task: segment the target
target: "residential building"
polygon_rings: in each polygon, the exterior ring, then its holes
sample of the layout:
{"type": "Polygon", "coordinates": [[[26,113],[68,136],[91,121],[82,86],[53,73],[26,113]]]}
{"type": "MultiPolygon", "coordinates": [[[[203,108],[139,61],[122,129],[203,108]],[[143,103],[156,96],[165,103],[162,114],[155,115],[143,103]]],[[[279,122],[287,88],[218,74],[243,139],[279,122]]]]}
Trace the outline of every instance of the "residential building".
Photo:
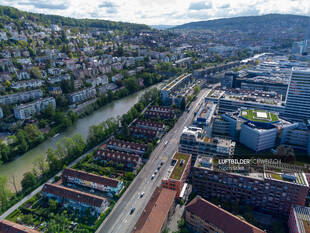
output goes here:
{"type": "Polygon", "coordinates": [[[30,80],[15,82],[14,81],[10,87],[13,89],[17,89],[17,90],[22,88],[26,89],[27,88],[38,88],[42,86],[44,82],[45,81],[41,80],[33,79],[35,80],[30,80]]]}
{"type": "Polygon", "coordinates": [[[155,139],[159,137],[159,132],[155,130],[148,129],[144,127],[132,126],[129,129],[131,134],[136,137],[142,138],[155,139]]]}
{"type": "Polygon", "coordinates": [[[71,78],[69,74],[64,74],[66,75],[59,75],[54,77],[50,77],[48,78],[48,82],[52,84],[58,83],[63,81],[67,81],[71,80],[71,78]]]}
{"type": "Polygon", "coordinates": [[[181,89],[189,83],[191,83],[193,78],[192,74],[183,74],[175,79],[169,83],[163,88],[160,90],[160,94],[162,102],[163,103],[166,105],[170,105],[175,104],[179,105],[181,102],[182,96],[181,98],[179,94],[180,89],[181,89]]]}
{"type": "Polygon", "coordinates": [[[198,155],[210,156],[214,156],[229,157],[234,153],[235,146],[235,142],[228,139],[216,138],[210,138],[205,136],[206,132],[202,128],[194,127],[185,127],[181,135],[179,143],[179,151],[183,153],[191,154],[194,162],[198,155]]]}
{"type": "Polygon", "coordinates": [[[161,131],[161,132],[165,130],[165,125],[162,123],[153,121],[145,120],[138,120],[134,122],[134,124],[136,127],[148,129],[157,131],[161,131]]]}
{"type": "Polygon", "coordinates": [[[293,170],[288,171],[287,168],[281,166],[278,170],[282,169],[282,172],[275,171],[267,167],[261,168],[262,172],[250,172],[245,169],[243,173],[233,172],[229,172],[220,165],[212,161],[215,159],[198,156],[194,165],[192,175],[193,188],[198,194],[204,198],[217,198],[243,204],[254,206],[259,210],[267,212],[271,214],[289,216],[291,205],[305,205],[306,198],[309,190],[309,186],[305,174],[302,172],[292,172],[293,170]]]}
{"type": "Polygon", "coordinates": [[[108,84],[108,77],[105,75],[101,77],[100,76],[98,77],[86,80],[86,82],[92,85],[92,87],[101,86],[99,85],[104,85],[108,84]]]}
{"type": "Polygon", "coordinates": [[[56,106],[56,102],[54,98],[52,97],[46,97],[48,98],[40,99],[30,103],[24,104],[19,105],[14,108],[14,115],[16,119],[26,119],[30,117],[36,113],[38,113],[45,109],[48,105],[52,105],[55,110],[56,106]]]}
{"type": "Polygon", "coordinates": [[[226,233],[264,233],[266,232],[247,222],[239,217],[232,214],[218,206],[213,204],[199,196],[196,196],[190,203],[186,205],[185,210],[185,220],[186,224],[193,232],[202,233],[208,232],[213,233],[217,232],[226,233]]]}
{"type": "Polygon", "coordinates": [[[168,221],[174,212],[175,206],[175,201],[176,191],[169,189],[164,188],[161,186],[156,188],[138,220],[131,233],[162,233],[166,227],[168,221]]]}
{"type": "Polygon", "coordinates": [[[171,189],[176,191],[176,198],[179,198],[184,185],[190,173],[191,165],[191,155],[178,152],[175,152],[167,172],[162,181],[162,186],[165,188],[171,189]]]}
{"type": "Polygon", "coordinates": [[[282,116],[293,121],[302,121],[306,119],[310,119],[310,68],[296,67],[292,69],[292,73],[290,79],[289,85],[286,98],[285,111],[282,116]]]}
{"type": "Polygon", "coordinates": [[[48,90],[51,95],[57,95],[62,94],[62,90],[60,86],[55,86],[57,87],[49,87],[48,90]]]}
{"type": "Polygon", "coordinates": [[[16,223],[5,219],[0,221],[0,232],[3,233],[41,233],[38,231],[30,228],[16,223]]]}
{"type": "Polygon", "coordinates": [[[42,191],[42,193],[44,197],[55,199],[60,203],[64,205],[64,207],[68,207],[69,206],[81,210],[79,211],[84,211],[89,208],[93,209],[95,213],[94,214],[98,215],[107,208],[109,204],[107,199],[103,197],[97,196],[66,187],[54,184],[47,183],[43,186],[42,191]]]}
{"type": "Polygon", "coordinates": [[[132,142],[125,141],[116,139],[112,138],[114,139],[109,140],[107,144],[107,148],[111,150],[121,151],[125,152],[139,155],[143,155],[147,150],[146,146],[143,144],[132,142]]]}
{"type": "Polygon", "coordinates": [[[125,169],[135,170],[136,169],[142,164],[142,160],[140,156],[139,155],[123,152],[106,149],[106,145],[103,145],[95,154],[95,159],[100,162],[106,163],[108,162],[118,165],[116,164],[121,164],[123,165],[125,169]]]}
{"type": "Polygon", "coordinates": [[[69,168],[65,168],[62,174],[62,178],[63,182],[69,184],[74,184],[84,186],[92,189],[96,189],[100,191],[107,192],[112,195],[117,194],[119,193],[122,188],[123,184],[121,180],[120,182],[119,180],[93,174],[82,171],[69,168]]]}
{"type": "Polygon", "coordinates": [[[37,90],[33,90],[19,93],[6,95],[4,96],[0,96],[0,103],[5,104],[14,104],[22,102],[26,102],[31,100],[38,99],[43,97],[43,93],[42,90],[38,89],[37,90]]]}
{"type": "Polygon", "coordinates": [[[310,232],[310,208],[305,206],[301,206],[295,205],[293,206],[292,206],[288,222],[289,233],[306,233],[310,232]]]}
{"type": "Polygon", "coordinates": [[[149,118],[158,118],[156,117],[163,119],[174,119],[176,117],[176,113],[174,109],[167,107],[156,106],[152,106],[150,109],[145,112],[145,116],[149,118]]]}
{"type": "Polygon", "coordinates": [[[82,102],[83,101],[88,99],[93,98],[96,96],[96,90],[93,86],[92,88],[83,89],[83,90],[75,92],[71,94],[68,94],[69,101],[72,103],[82,102]]]}

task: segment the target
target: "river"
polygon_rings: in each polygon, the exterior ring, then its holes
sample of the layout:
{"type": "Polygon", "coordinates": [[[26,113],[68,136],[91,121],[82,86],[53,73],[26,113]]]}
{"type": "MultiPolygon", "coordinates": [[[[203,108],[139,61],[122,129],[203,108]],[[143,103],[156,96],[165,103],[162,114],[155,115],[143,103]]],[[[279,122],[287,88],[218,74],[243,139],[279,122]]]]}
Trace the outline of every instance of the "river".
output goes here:
{"type": "Polygon", "coordinates": [[[11,182],[13,176],[14,176],[19,189],[20,187],[20,182],[22,178],[24,173],[32,170],[34,166],[36,160],[40,157],[45,155],[45,153],[49,147],[54,147],[59,140],[64,137],[71,137],[75,134],[80,134],[86,139],[88,134],[88,130],[91,125],[96,125],[108,119],[108,118],[120,116],[128,112],[131,107],[138,102],[140,96],[147,90],[151,88],[160,86],[162,84],[156,84],[156,85],[140,91],[129,96],[113,102],[104,106],[90,115],[78,120],[70,127],[66,131],[55,137],[50,138],[44,142],[13,161],[0,166],[0,176],[4,176],[8,177],[9,181],[9,186],[14,192],[11,182]]]}

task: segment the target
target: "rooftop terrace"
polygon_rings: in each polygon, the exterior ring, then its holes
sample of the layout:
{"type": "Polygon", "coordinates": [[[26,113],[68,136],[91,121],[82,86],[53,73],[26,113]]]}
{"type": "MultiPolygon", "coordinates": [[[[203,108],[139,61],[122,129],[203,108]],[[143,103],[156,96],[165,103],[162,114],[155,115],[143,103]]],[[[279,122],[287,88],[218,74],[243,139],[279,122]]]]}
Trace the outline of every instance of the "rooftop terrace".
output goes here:
{"type": "Polygon", "coordinates": [[[190,156],[188,154],[184,154],[182,153],[176,152],[173,158],[173,160],[176,160],[176,164],[175,164],[171,174],[170,177],[171,179],[180,180],[182,176],[184,170],[189,160],[190,156]]]}
{"type": "Polygon", "coordinates": [[[262,110],[248,109],[246,110],[242,110],[240,114],[241,118],[248,120],[252,122],[257,122],[270,123],[274,123],[278,121],[280,121],[279,120],[278,116],[274,113],[262,110]]]}

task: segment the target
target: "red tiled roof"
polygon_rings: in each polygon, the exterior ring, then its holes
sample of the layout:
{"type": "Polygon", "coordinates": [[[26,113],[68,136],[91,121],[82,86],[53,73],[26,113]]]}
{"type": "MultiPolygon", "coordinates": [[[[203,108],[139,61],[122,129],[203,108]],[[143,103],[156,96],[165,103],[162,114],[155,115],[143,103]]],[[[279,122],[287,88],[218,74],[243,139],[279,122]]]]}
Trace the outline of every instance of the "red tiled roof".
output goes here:
{"type": "Polygon", "coordinates": [[[116,139],[113,139],[109,140],[107,144],[109,145],[107,146],[112,145],[114,145],[119,147],[131,149],[136,150],[146,151],[146,146],[142,144],[138,143],[125,141],[116,139]]]}
{"type": "Polygon", "coordinates": [[[174,113],[170,112],[162,112],[149,110],[145,112],[145,115],[151,117],[156,117],[158,116],[166,118],[172,118],[176,115],[174,113]]]}
{"type": "Polygon", "coordinates": [[[130,127],[130,131],[136,134],[142,134],[148,136],[155,136],[157,135],[157,131],[156,130],[146,129],[141,127],[137,127],[133,126],[134,127],[130,127]]]}
{"type": "Polygon", "coordinates": [[[160,187],[157,187],[151,197],[148,203],[143,211],[132,232],[133,233],[156,233],[161,232],[164,223],[168,216],[169,211],[173,205],[176,193],[176,191],[160,187]]]}
{"type": "Polygon", "coordinates": [[[111,187],[117,187],[118,183],[120,182],[119,180],[106,177],[93,174],[85,172],[86,171],[81,171],[69,168],[65,168],[62,174],[65,177],[69,176],[78,178],[80,179],[89,181],[95,183],[111,187]]]}
{"type": "Polygon", "coordinates": [[[101,207],[103,202],[106,201],[106,198],[86,193],[76,190],[70,188],[57,185],[53,184],[45,184],[42,191],[46,193],[49,193],[59,197],[69,199],[73,201],[78,202],[84,203],[90,205],[90,206],[101,207]]]}
{"type": "Polygon", "coordinates": [[[135,123],[136,125],[147,126],[151,127],[164,128],[164,124],[159,122],[150,121],[146,120],[137,120],[135,123]]]}
{"type": "Polygon", "coordinates": [[[1,222],[0,220],[0,233],[40,233],[39,231],[31,229],[22,225],[6,220],[2,220],[1,222]]]}
{"type": "Polygon", "coordinates": [[[133,163],[137,165],[141,160],[140,156],[138,155],[124,152],[116,151],[108,149],[101,149],[96,152],[95,157],[98,158],[98,157],[104,160],[108,159],[114,162],[121,163],[122,163],[126,166],[127,163],[133,163]]]}
{"type": "Polygon", "coordinates": [[[170,112],[174,113],[175,111],[175,109],[169,107],[161,106],[152,106],[150,109],[150,111],[163,112],[170,112]]]}
{"type": "Polygon", "coordinates": [[[226,233],[265,233],[264,231],[252,225],[223,209],[211,203],[197,195],[186,207],[186,211],[188,211],[194,215],[195,215],[207,222],[217,227],[226,233]]]}

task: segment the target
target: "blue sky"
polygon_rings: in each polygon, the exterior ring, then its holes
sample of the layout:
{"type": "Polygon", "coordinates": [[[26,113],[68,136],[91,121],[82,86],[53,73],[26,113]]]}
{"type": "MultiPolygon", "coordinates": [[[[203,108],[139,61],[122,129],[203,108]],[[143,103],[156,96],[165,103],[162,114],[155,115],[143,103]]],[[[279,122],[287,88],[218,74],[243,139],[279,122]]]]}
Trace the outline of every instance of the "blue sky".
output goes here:
{"type": "Polygon", "coordinates": [[[304,15],[310,16],[310,0],[203,0],[205,1],[195,0],[0,0],[0,5],[6,5],[15,7],[19,9],[33,12],[53,14],[78,18],[92,18],[141,23],[152,25],[162,24],[165,25],[176,25],[194,21],[197,21],[227,17],[258,15],[272,13],[286,13],[304,15]]]}

